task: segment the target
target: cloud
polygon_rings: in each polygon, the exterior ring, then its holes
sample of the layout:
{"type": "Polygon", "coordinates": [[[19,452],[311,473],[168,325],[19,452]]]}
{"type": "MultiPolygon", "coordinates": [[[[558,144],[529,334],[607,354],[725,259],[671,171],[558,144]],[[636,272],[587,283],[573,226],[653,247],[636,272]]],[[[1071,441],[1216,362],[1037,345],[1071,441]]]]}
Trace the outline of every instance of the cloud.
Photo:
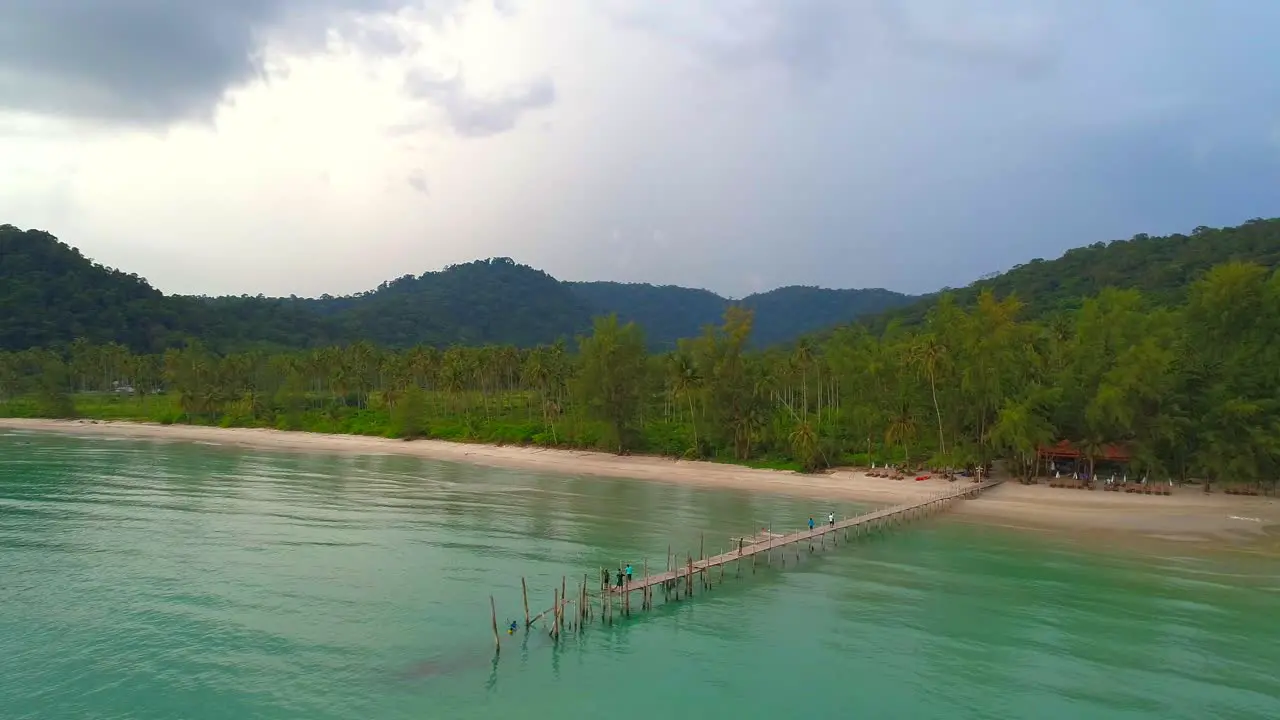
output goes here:
{"type": "MultiPolygon", "coordinates": [[[[392,30],[367,18],[399,9],[406,0],[6,0],[0,3],[0,109],[127,124],[162,125],[177,120],[208,119],[227,90],[261,76],[264,36],[275,31],[299,50],[320,50],[336,27],[349,41],[375,51],[394,52],[403,47],[392,30]]],[[[441,13],[453,3],[435,3],[441,13]]]]}
{"type": "Polygon", "coordinates": [[[1053,3],[1002,5],[998,13],[982,12],[980,7],[936,3],[923,8],[916,2],[914,14],[910,4],[880,1],[874,4],[875,17],[893,44],[905,52],[944,64],[957,63],[979,70],[994,70],[1025,79],[1041,78],[1053,70],[1061,59],[1062,45],[1058,32],[1063,30],[1068,13],[1064,13],[1053,3]]]}
{"type": "MultiPolygon", "coordinates": [[[[556,98],[555,85],[549,77],[543,76],[524,84],[511,86],[491,95],[478,95],[470,93],[461,74],[446,79],[432,70],[416,68],[407,75],[404,86],[410,97],[431,102],[443,111],[451,128],[460,135],[468,137],[481,137],[504,132],[513,128],[523,112],[551,106],[556,98]]],[[[404,132],[404,127],[392,127],[391,132],[404,132]]]]}
{"type": "Polygon", "coordinates": [[[610,279],[703,286],[733,296],[792,283],[928,291],[1089,242],[1280,215],[1280,155],[1273,144],[1280,107],[1280,75],[1272,71],[1280,4],[1243,0],[1174,4],[1164,0],[740,0],[209,0],[0,0],[0,157],[16,171],[0,174],[5,222],[48,228],[108,264],[142,272],[167,291],[337,294],[371,288],[385,279],[479,257],[509,256],[569,279],[610,279]]]}
{"type": "Polygon", "coordinates": [[[417,192],[423,195],[429,195],[429,185],[425,173],[421,170],[416,169],[410,172],[407,182],[410,187],[417,192]]]}
{"type": "Polygon", "coordinates": [[[730,0],[714,3],[638,3],[615,0],[604,5],[612,18],[622,26],[655,34],[681,47],[690,48],[703,59],[724,68],[743,69],[762,64],[779,65],[799,75],[824,75],[845,35],[858,4],[833,0],[791,0],[785,3],[766,0],[730,0]]]}
{"type": "Polygon", "coordinates": [[[830,77],[844,61],[860,61],[863,71],[888,72],[892,67],[874,67],[880,53],[903,54],[944,64],[957,63],[1007,69],[1023,75],[1041,74],[1052,67],[1058,49],[1049,36],[1056,13],[1051,3],[1030,3],[1036,7],[1017,6],[1007,0],[988,1],[977,7],[941,0],[867,0],[861,3],[844,0],[729,0],[713,3],[633,3],[626,0],[615,0],[607,6],[614,19],[623,26],[648,32],[694,52],[703,60],[735,73],[765,66],[784,69],[793,80],[821,80],[830,77]]]}

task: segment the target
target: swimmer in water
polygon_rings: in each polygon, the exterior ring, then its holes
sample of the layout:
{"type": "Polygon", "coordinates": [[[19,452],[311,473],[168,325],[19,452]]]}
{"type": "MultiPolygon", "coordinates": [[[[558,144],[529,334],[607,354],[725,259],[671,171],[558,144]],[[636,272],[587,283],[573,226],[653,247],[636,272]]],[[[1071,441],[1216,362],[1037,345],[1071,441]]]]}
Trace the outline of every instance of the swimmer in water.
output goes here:
{"type": "Polygon", "coordinates": [[[516,621],[511,621],[511,622],[508,628],[508,634],[513,635],[517,629],[517,625],[516,621]]]}

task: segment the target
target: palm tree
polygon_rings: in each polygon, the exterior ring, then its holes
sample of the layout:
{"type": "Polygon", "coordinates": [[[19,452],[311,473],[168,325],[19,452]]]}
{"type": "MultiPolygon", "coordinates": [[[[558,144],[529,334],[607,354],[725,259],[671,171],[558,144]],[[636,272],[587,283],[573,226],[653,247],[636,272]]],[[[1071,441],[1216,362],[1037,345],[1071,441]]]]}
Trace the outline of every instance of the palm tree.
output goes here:
{"type": "Polygon", "coordinates": [[[374,376],[379,365],[378,359],[379,351],[366,341],[360,341],[347,348],[346,357],[350,374],[349,378],[350,388],[357,394],[357,407],[361,409],[367,406],[368,395],[374,385],[374,376]]]}
{"type": "Polygon", "coordinates": [[[808,418],[807,393],[807,371],[814,363],[814,351],[811,341],[807,338],[801,338],[797,343],[791,357],[792,362],[801,374],[802,406],[802,413],[804,417],[808,418]]]}
{"type": "Polygon", "coordinates": [[[1019,401],[1007,400],[999,413],[996,421],[991,430],[991,440],[998,446],[1015,453],[1019,460],[1024,481],[1030,481],[1035,467],[1034,458],[1040,447],[1052,442],[1056,432],[1049,421],[1040,414],[1029,398],[1019,401]]]}
{"type": "Polygon", "coordinates": [[[443,389],[448,393],[451,400],[456,404],[457,398],[462,397],[464,409],[469,416],[469,403],[465,402],[469,371],[469,359],[464,349],[458,346],[452,346],[444,354],[441,361],[440,372],[443,389]]]}
{"type": "Polygon", "coordinates": [[[928,377],[937,423],[938,437],[940,454],[946,456],[946,450],[942,419],[938,400],[936,380],[947,359],[947,350],[934,333],[926,333],[918,338],[916,342],[911,348],[909,356],[909,361],[928,377]]]}
{"type": "Polygon", "coordinates": [[[700,453],[700,446],[698,436],[697,419],[693,400],[694,394],[700,390],[703,384],[703,379],[694,360],[687,352],[676,352],[671,357],[669,368],[673,390],[678,396],[683,395],[687,402],[689,407],[693,436],[693,448],[696,453],[700,453]]]}
{"type": "Polygon", "coordinates": [[[886,430],[885,439],[887,444],[891,445],[896,443],[901,444],[904,450],[904,467],[910,462],[909,443],[917,431],[916,423],[909,407],[903,404],[892,415],[886,430]]]}
{"type": "Polygon", "coordinates": [[[815,468],[818,451],[818,435],[810,421],[806,419],[796,423],[795,427],[790,434],[790,441],[797,458],[805,470],[809,470],[815,468]]]}

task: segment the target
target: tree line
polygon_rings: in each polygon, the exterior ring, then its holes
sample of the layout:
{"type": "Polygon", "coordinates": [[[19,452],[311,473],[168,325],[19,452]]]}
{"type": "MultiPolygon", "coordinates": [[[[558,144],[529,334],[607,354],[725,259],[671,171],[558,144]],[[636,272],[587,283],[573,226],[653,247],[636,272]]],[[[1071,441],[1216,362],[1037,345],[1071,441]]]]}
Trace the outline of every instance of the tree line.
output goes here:
{"type": "Polygon", "coordinates": [[[1125,444],[1132,456],[1132,472],[1163,478],[1274,484],[1280,459],[1280,275],[1249,263],[1227,263],[1215,267],[1188,289],[1185,302],[1173,307],[1154,303],[1135,290],[1105,289],[1073,309],[1026,321],[1019,299],[983,292],[967,306],[944,294],[919,325],[891,325],[880,334],[858,324],[781,348],[751,351],[752,313],[732,306],[721,323],[669,352],[650,353],[641,327],[602,316],[579,341],[522,349],[512,346],[382,349],[366,342],[311,350],[217,354],[197,342],[159,354],[134,354],[121,345],[75,341],[71,346],[0,354],[0,412],[10,415],[107,417],[598,449],[711,459],[814,470],[841,464],[889,463],[959,468],[1002,459],[1013,473],[1031,475],[1039,447],[1065,438],[1093,459],[1109,444],[1125,444]]]}

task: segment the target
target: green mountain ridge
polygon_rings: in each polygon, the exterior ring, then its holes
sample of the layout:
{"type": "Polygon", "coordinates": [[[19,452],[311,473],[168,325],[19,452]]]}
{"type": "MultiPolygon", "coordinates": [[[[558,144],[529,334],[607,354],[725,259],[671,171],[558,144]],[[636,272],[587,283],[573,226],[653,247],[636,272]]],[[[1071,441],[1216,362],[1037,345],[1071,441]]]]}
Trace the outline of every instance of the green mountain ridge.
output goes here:
{"type": "Polygon", "coordinates": [[[1036,318],[1078,310],[1086,298],[1095,296],[1106,287],[1139,290],[1148,300],[1163,305],[1180,304],[1191,284],[1217,265],[1229,262],[1250,262],[1272,270],[1280,267],[1280,218],[1254,218],[1238,226],[1221,228],[1197,227],[1188,234],[1177,233],[1167,236],[1136,235],[1128,240],[1114,240],[1071,249],[1054,260],[1036,258],[1005,271],[978,280],[963,288],[946,288],[866,320],[874,331],[883,331],[891,322],[911,326],[921,324],[942,293],[950,294],[959,305],[969,306],[987,289],[999,297],[1016,296],[1024,305],[1024,317],[1036,318]]]}
{"type": "Polygon", "coordinates": [[[0,235],[0,349],[63,346],[80,337],[94,343],[116,342],[143,353],[181,345],[192,336],[218,350],[306,348],[364,341],[387,347],[505,344],[527,347],[568,339],[590,330],[593,317],[613,313],[644,326],[649,345],[655,349],[672,348],[680,338],[698,335],[704,326],[718,323],[728,307],[740,303],[758,312],[761,330],[756,344],[771,344],[911,302],[915,297],[884,290],[833,290],[817,288],[783,288],[733,301],[705,290],[612,282],[565,282],[508,258],[494,258],[449,266],[442,270],[392,279],[369,291],[341,297],[189,296],[163,294],[140,277],[104,267],[47,232],[2,225],[0,235]]]}
{"type": "Polygon", "coordinates": [[[678,339],[698,336],[706,326],[719,324],[729,306],[741,306],[755,313],[752,345],[764,347],[792,340],[802,335],[903,306],[917,298],[881,288],[859,289],[832,289],[813,286],[788,286],[749,295],[737,300],[726,298],[707,290],[645,284],[600,281],[568,283],[588,303],[594,316],[616,314],[622,322],[634,322],[644,328],[654,347],[672,349],[678,339]]]}
{"type": "Polygon", "coordinates": [[[752,346],[766,348],[858,322],[878,333],[893,325],[920,325],[944,293],[967,307],[985,290],[1020,299],[1025,317],[1036,318],[1072,311],[1105,288],[1135,289],[1157,305],[1179,304],[1190,284],[1218,263],[1248,261],[1269,269],[1280,267],[1280,219],[1253,219],[1233,228],[1195,228],[1191,233],[1157,237],[1145,235],[1072,249],[1052,261],[1038,258],[960,288],[915,297],[880,288],[843,290],[791,285],[732,301],[708,290],[640,283],[562,281],[508,258],[490,258],[390,280],[369,291],[341,297],[299,298],[164,295],[141,277],[101,266],[49,233],[0,224],[0,350],[64,346],[80,337],[92,343],[116,342],[138,352],[155,352],[197,337],[214,350],[315,348],[364,340],[383,347],[470,345],[511,345],[527,347],[571,339],[590,330],[593,317],[612,314],[642,327],[651,350],[669,350],[682,338],[699,336],[707,325],[718,324],[729,306],[743,306],[755,313],[752,346]]]}

